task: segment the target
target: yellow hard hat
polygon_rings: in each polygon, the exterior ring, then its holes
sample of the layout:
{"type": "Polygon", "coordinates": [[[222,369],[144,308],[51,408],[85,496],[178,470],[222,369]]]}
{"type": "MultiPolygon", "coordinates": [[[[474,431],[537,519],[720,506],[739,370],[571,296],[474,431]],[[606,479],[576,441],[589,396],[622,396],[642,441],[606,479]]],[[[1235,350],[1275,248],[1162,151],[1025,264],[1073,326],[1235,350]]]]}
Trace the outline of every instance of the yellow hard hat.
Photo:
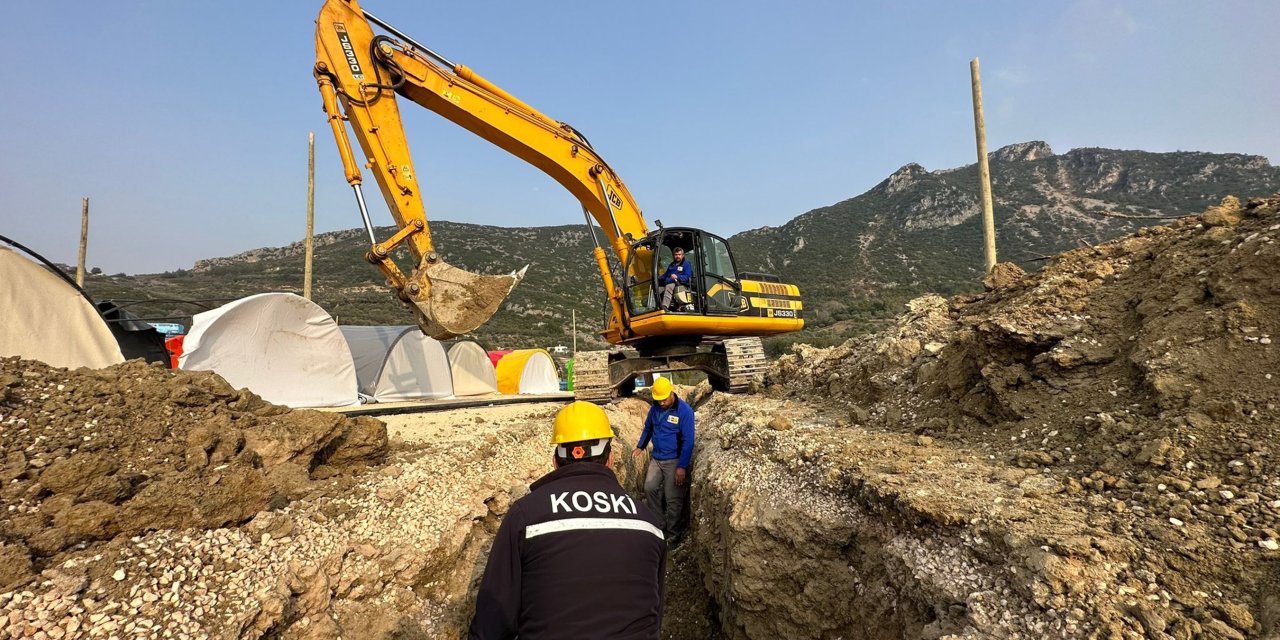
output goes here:
{"type": "Polygon", "coordinates": [[[614,435],[604,410],[592,403],[581,401],[575,401],[559,411],[556,416],[550,444],[558,444],[610,438],[614,435]]]}
{"type": "Polygon", "coordinates": [[[660,377],[655,380],[652,386],[652,398],[656,401],[662,401],[668,398],[672,392],[672,384],[670,380],[664,377],[660,377]]]}

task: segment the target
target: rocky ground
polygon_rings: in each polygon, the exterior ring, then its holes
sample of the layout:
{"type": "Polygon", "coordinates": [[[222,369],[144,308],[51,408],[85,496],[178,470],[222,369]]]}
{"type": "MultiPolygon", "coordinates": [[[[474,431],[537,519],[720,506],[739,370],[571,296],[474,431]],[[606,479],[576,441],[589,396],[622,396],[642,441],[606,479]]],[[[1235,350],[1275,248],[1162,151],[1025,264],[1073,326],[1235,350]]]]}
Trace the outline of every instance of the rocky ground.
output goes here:
{"type": "MultiPolygon", "coordinates": [[[[0,513],[0,637],[296,637],[301,638],[460,637],[470,619],[475,587],[492,535],[511,501],[527,492],[527,484],[549,469],[549,424],[557,405],[514,406],[352,420],[333,413],[294,411],[270,405],[208,373],[172,372],[132,362],[100,371],[67,371],[9,358],[0,362],[0,444],[5,454],[5,512],[0,513]],[[101,487],[125,487],[108,494],[101,487]]],[[[638,434],[636,400],[610,408],[614,423],[638,434]]],[[[628,457],[617,470],[624,481],[635,484],[635,465],[628,457]]]]}
{"type": "MultiPolygon", "coordinates": [[[[1280,467],[1274,459],[1280,413],[1280,283],[1280,198],[1224,203],[1200,216],[1061,255],[1034,276],[1001,264],[981,296],[916,299],[893,328],[831,349],[801,348],[776,362],[757,396],[723,396],[703,387],[681,390],[698,409],[699,443],[693,467],[692,536],[670,556],[665,638],[1280,638],[1280,467]]],[[[475,584],[500,516],[550,465],[546,440],[555,405],[526,405],[362,419],[275,407],[209,373],[173,372],[132,362],[97,371],[69,371],[9,358],[0,366],[0,637],[444,638],[461,636],[472,612],[475,584]]],[[[608,407],[624,454],[636,439],[647,404],[635,398],[608,407]]],[[[621,455],[617,473],[638,494],[644,462],[621,455]]]]}
{"type": "Polygon", "coordinates": [[[1232,198],[1202,215],[1114,242],[1064,253],[1033,277],[1008,264],[995,271],[986,294],[953,300],[919,298],[893,329],[828,350],[802,349],[780,360],[770,373],[766,399],[716,398],[706,406],[694,499],[699,560],[729,637],[1017,637],[1212,638],[1275,637],[1280,630],[1280,467],[1274,456],[1280,431],[1280,356],[1270,337],[1280,332],[1280,287],[1272,276],[1280,267],[1280,198],[1239,203],[1232,198]]]}

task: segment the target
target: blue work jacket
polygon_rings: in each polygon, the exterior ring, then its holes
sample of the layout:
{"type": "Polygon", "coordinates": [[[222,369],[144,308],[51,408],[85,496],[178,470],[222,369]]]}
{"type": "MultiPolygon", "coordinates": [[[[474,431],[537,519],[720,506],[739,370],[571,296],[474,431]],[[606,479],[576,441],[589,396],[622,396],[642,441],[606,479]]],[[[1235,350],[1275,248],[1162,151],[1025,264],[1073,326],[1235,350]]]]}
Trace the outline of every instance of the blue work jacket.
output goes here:
{"type": "Polygon", "coordinates": [[[693,269],[692,265],[687,258],[680,263],[673,262],[669,264],[665,272],[659,279],[659,284],[663,285],[674,282],[685,285],[689,285],[693,275],[693,269]]]}
{"type": "Polygon", "coordinates": [[[686,402],[676,396],[676,401],[670,409],[662,409],[656,402],[651,406],[637,448],[644,450],[652,439],[653,445],[651,457],[656,460],[669,460],[679,457],[677,467],[687,469],[691,458],[695,437],[694,412],[686,402]]]}

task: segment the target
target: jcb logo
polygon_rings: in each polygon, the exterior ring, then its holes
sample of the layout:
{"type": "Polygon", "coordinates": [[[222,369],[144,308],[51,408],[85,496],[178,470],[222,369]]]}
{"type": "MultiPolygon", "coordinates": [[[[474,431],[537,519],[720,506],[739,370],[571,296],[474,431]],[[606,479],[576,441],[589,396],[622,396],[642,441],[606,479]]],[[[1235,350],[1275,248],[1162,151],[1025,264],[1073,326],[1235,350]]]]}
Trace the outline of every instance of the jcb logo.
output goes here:
{"type": "Polygon", "coordinates": [[[609,188],[607,194],[608,199],[611,205],[616,209],[621,209],[623,206],[623,202],[621,198],[613,188],[609,188]]]}

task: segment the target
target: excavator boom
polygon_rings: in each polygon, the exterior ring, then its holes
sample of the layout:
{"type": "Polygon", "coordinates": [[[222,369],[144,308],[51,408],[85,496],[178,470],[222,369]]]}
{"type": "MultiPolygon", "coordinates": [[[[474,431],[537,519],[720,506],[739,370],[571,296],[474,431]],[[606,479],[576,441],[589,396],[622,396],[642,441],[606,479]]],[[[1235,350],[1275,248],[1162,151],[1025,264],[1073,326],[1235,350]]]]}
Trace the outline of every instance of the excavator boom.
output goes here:
{"type": "Polygon", "coordinates": [[[415,309],[421,329],[435,339],[447,339],[472,331],[488,320],[524,275],[524,270],[501,276],[477,275],[447,263],[434,247],[419,184],[404,133],[396,97],[411,87],[411,79],[391,72],[378,52],[384,36],[376,36],[356,1],[330,0],[322,9],[317,22],[316,41],[317,60],[314,71],[327,117],[336,140],[348,184],[352,186],[371,245],[366,257],[382,273],[401,301],[415,309]],[[362,176],[347,134],[348,121],[399,230],[383,243],[376,239],[362,191],[362,176]],[[413,257],[415,267],[407,277],[392,260],[393,252],[403,244],[413,257]]]}

